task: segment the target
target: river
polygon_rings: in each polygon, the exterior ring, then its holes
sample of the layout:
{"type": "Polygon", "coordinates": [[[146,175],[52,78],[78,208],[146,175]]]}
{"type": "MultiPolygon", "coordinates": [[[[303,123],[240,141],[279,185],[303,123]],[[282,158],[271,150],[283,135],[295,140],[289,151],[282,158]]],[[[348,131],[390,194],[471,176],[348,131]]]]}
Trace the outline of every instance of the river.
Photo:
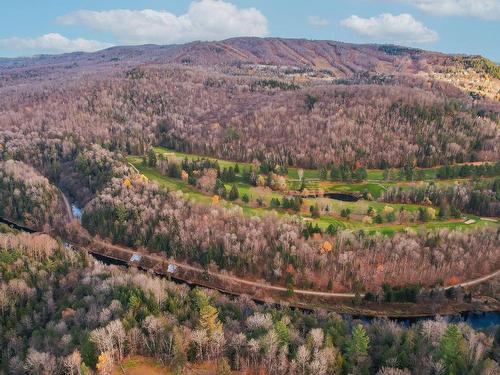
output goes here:
{"type": "MultiPolygon", "coordinates": [[[[448,323],[458,323],[462,322],[466,323],[476,330],[486,330],[495,329],[500,326],[500,312],[494,311],[496,312],[466,312],[454,315],[447,315],[440,317],[448,323]]],[[[395,321],[407,327],[420,321],[433,320],[439,317],[437,316],[427,316],[423,317],[403,318],[391,318],[391,320],[395,321]]],[[[377,318],[366,316],[357,316],[346,314],[342,314],[343,318],[349,321],[356,320],[360,320],[366,323],[371,323],[377,318]]]]}
{"type": "MultiPolygon", "coordinates": [[[[500,312],[497,311],[493,312],[465,312],[460,314],[444,316],[442,318],[450,323],[455,323],[464,322],[468,324],[476,330],[492,330],[499,326],[500,326],[500,312]]],[[[425,317],[403,318],[390,318],[393,320],[405,326],[408,326],[418,322],[437,318],[437,316],[427,316],[425,317]]],[[[376,318],[369,316],[365,316],[342,314],[343,318],[347,320],[347,321],[360,320],[369,324],[376,318]]],[[[0,217],[0,222],[7,224],[21,231],[34,232],[32,229],[24,227],[0,217]]],[[[92,255],[98,260],[106,264],[112,264],[126,266],[128,265],[123,262],[110,260],[102,256],[92,255]]],[[[79,220],[81,220],[82,210],[73,205],[71,205],[73,216],[79,220]]]]}

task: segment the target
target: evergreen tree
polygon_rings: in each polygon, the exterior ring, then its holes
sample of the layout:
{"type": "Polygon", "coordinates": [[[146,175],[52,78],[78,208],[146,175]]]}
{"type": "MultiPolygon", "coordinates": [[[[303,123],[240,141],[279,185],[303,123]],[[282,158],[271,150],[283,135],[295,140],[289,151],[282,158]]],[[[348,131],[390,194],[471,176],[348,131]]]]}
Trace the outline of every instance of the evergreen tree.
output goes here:
{"type": "Polygon", "coordinates": [[[211,305],[207,296],[204,292],[199,289],[196,289],[194,297],[196,305],[198,309],[199,314],[198,325],[200,329],[206,330],[209,335],[213,334],[213,333],[222,331],[222,325],[218,318],[218,312],[217,308],[211,305]]]}
{"type": "Polygon", "coordinates": [[[311,205],[310,208],[311,217],[314,218],[319,218],[320,216],[320,210],[317,204],[313,205],[311,205]]]}
{"type": "Polygon", "coordinates": [[[239,194],[238,190],[236,186],[236,184],[233,184],[228,196],[229,200],[233,201],[239,198],[239,194]]]}
{"type": "Polygon", "coordinates": [[[383,171],[383,179],[384,181],[388,181],[390,176],[389,169],[387,168],[386,167],[383,171]]]}
{"type": "Polygon", "coordinates": [[[157,157],[155,152],[153,148],[150,148],[148,152],[148,166],[153,168],[156,167],[157,163],[157,157]]]}
{"type": "Polygon", "coordinates": [[[360,323],[353,330],[351,339],[348,341],[346,349],[347,364],[350,370],[354,369],[356,367],[367,357],[369,345],[369,339],[364,328],[360,323]]]}
{"type": "Polygon", "coordinates": [[[328,177],[328,172],[326,168],[326,166],[325,168],[324,166],[320,168],[319,173],[319,178],[322,180],[326,180],[328,177]]]}
{"type": "Polygon", "coordinates": [[[226,192],[227,194],[226,188],[223,182],[219,179],[217,179],[215,185],[214,189],[214,193],[218,195],[222,198],[226,198],[226,192]]]}
{"type": "Polygon", "coordinates": [[[287,290],[286,294],[287,294],[288,297],[291,297],[293,295],[294,291],[294,277],[292,273],[288,272],[287,272],[286,276],[285,283],[287,290]]]}
{"type": "Polygon", "coordinates": [[[447,374],[459,374],[464,373],[465,365],[466,345],[465,340],[459,328],[456,324],[450,324],[445,331],[441,340],[439,350],[440,357],[447,369],[447,374]]]}
{"type": "Polygon", "coordinates": [[[171,163],[168,165],[168,169],[167,173],[169,177],[176,178],[180,178],[181,176],[181,170],[180,166],[176,163],[171,163]]]}
{"type": "Polygon", "coordinates": [[[357,169],[352,172],[352,178],[355,180],[365,180],[367,177],[367,173],[366,168],[362,167],[357,169]]]}
{"type": "Polygon", "coordinates": [[[343,208],[341,211],[341,216],[345,218],[349,218],[350,213],[351,215],[351,210],[348,208],[343,208]]]}
{"type": "Polygon", "coordinates": [[[288,346],[291,340],[291,338],[289,330],[286,324],[281,320],[277,322],[276,321],[274,328],[279,340],[280,346],[288,346]]]}
{"type": "Polygon", "coordinates": [[[330,175],[331,180],[336,181],[340,181],[341,179],[341,175],[340,168],[334,165],[331,170],[330,175]]]}
{"type": "Polygon", "coordinates": [[[326,230],[326,233],[330,234],[328,235],[333,235],[337,234],[337,227],[332,224],[329,224],[329,225],[326,230]]]}
{"type": "Polygon", "coordinates": [[[280,206],[280,202],[278,198],[272,198],[270,202],[270,207],[272,208],[276,208],[280,206]]]}
{"type": "Polygon", "coordinates": [[[460,211],[456,206],[452,206],[450,211],[450,215],[454,218],[459,219],[462,215],[460,211]]]}

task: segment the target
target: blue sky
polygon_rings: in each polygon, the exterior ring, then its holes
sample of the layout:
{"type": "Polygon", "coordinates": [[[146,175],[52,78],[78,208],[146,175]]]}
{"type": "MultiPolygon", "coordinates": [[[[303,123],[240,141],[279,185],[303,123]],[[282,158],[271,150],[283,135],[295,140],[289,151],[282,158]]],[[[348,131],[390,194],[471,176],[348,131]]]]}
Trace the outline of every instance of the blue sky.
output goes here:
{"type": "Polygon", "coordinates": [[[298,37],[314,39],[326,39],[360,43],[392,43],[451,53],[480,54],[500,63],[500,0],[309,0],[305,1],[283,0],[83,0],[20,0],[14,1],[2,1],[0,8],[0,56],[7,57],[30,55],[42,53],[59,53],[79,50],[92,51],[115,45],[152,43],[159,44],[181,43],[196,40],[219,40],[234,36],[252,35],[259,36],[298,37]]]}

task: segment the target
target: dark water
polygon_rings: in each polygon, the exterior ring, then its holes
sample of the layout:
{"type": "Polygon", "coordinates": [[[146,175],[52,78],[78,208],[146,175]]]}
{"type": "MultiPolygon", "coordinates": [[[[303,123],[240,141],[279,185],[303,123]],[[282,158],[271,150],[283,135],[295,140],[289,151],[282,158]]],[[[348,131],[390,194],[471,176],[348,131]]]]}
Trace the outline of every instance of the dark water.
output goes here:
{"type": "MultiPolygon", "coordinates": [[[[471,312],[460,313],[462,314],[442,316],[443,319],[449,323],[457,323],[464,322],[468,324],[473,328],[477,330],[484,330],[495,329],[500,326],[500,312],[481,312],[477,313],[471,312]]],[[[407,327],[419,322],[422,321],[435,319],[438,316],[427,316],[423,317],[403,318],[391,318],[391,320],[395,321],[407,327]]],[[[360,320],[365,323],[370,324],[377,318],[369,316],[365,316],[342,314],[343,318],[348,321],[360,320]]],[[[108,265],[116,265],[127,266],[126,262],[110,259],[106,257],[95,254],[92,254],[94,258],[108,265]]],[[[171,280],[181,284],[185,284],[185,281],[177,280],[174,275],[171,280]]]]}
{"type": "Polygon", "coordinates": [[[340,193],[328,192],[324,194],[324,196],[333,199],[348,202],[356,202],[361,198],[357,196],[357,195],[345,193],[340,193]]]}
{"type": "MultiPolygon", "coordinates": [[[[486,330],[495,328],[500,326],[500,312],[464,312],[464,313],[453,315],[446,315],[441,317],[449,323],[458,323],[462,322],[466,323],[476,330],[486,330]]],[[[418,322],[428,320],[433,320],[438,316],[429,316],[427,317],[403,318],[390,318],[393,320],[407,327],[418,322]]],[[[355,319],[360,320],[366,323],[371,323],[376,318],[364,316],[356,316],[345,314],[342,316],[347,320],[353,320],[355,319]]]]}
{"type": "MultiPolygon", "coordinates": [[[[481,312],[477,313],[473,312],[465,312],[465,313],[454,315],[443,316],[443,319],[450,323],[455,323],[464,322],[468,324],[476,330],[483,330],[492,329],[500,326],[500,312],[481,312]]],[[[435,317],[429,317],[401,318],[390,318],[393,320],[406,326],[409,326],[420,321],[435,319],[435,317]]],[[[127,266],[126,262],[111,259],[104,256],[100,256],[96,254],[92,254],[94,258],[106,264],[110,264],[127,266]]],[[[34,233],[35,231],[30,228],[22,226],[0,217],[0,223],[7,224],[18,230],[34,233]]],[[[360,320],[367,323],[371,323],[375,318],[367,316],[359,316],[343,314],[343,318],[349,321],[356,320],[360,320]]],[[[78,219],[81,219],[82,210],[72,204],[73,215],[78,219]]]]}
{"type": "Polygon", "coordinates": [[[92,257],[106,265],[112,265],[127,266],[129,265],[125,262],[120,260],[109,258],[105,256],[93,253],[91,253],[92,257]]]}
{"type": "Polygon", "coordinates": [[[500,324],[500,312],[489,312],[477,313],[470,312],[455,316],[451,316],[449,321],[453,323],[462,321],[467,323],[476,329],[487,329],[493,327],[498,327],[500,324]]]}

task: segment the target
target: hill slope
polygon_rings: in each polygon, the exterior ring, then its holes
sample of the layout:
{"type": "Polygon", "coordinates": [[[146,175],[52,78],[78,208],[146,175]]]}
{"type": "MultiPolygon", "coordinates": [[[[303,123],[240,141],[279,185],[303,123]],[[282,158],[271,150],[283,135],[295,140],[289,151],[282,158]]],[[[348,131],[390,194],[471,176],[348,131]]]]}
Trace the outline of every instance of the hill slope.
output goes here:
{"type": "Polygon", "coordinates": [[[473,57],[453,56],[393,46],[355,45],[336,42],[283,39],[236,38],[220,42],[196,42],[182,45],[160,46],[117,47],[98,52],[1,60],[0,68],[0,152],[56,173],[59,167],[56,155],[65,162],[83,145],[97,143],[113,149],[141,155],[152,145],[160,144],[178,150],[242,161],[265,160],[275,163],[313,167],[334,163],[358,163],[372,167],[401,167],[411,162],[423,167],[447,163],[482,161],[500,160],[500,103],[469,92],[469,87],[456,88],[466,77],[451,83],[443,81],[465,73],[464,66],[480,78],[478,84],[486,87],[487,82],[498,82],[498,66],[473,57]]]}
{"type": "Polygon", "coordinates": [[[115,47],[93,53],[74,53],[59,55],[46,55],[30,58],[0,59],[0,75],[22,74],[37,75],[37,70],[41,70],[45,74],[61,69],[66,70],[87,68],[106,67],[111,68],[129,66],[146,63],[176,63],[217,67],[226,66],[240,67],[247,65],[264,65],[275,68],[297,68],[326,71],[333,78],[345,78],[360,72],[367,72],[379,74],[418,74],[450,82],[461,89],[499,100],[500,82],[500,67],[488,60],[480,56],[451,55],[392,45],[361,45],[321,40],[243,37],[229,39],[218,42],[195,42],[178,45],[159,46],[153,45],[122,47],[115,47]]]}

